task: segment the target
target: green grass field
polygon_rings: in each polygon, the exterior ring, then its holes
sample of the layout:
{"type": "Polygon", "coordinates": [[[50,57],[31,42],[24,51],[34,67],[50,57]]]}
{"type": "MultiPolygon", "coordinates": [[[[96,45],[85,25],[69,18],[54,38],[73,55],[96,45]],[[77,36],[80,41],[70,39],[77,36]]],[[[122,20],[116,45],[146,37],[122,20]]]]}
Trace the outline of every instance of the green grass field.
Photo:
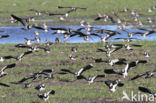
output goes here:
{"type": "MultiPolygon", "coordinates": [[[[104,74],[103,69],[111,69],[113,68],[118,69],[122,69],[125,67],[124,65],[120,66],[116,66],[112,67],[105,63],[94,63],[93,58],[101,58],[108,59],[104,53],[96,52],[97,48],[104,48],[104,44],[99,43],[73,44],[55,44],[50,46],[51,52],[48,54],[41,50],[41,51],[25,56],[22,61],[8,60],[0,64],[0,68],[8,64],[16,62],[16,67],[6,71],[9,75],[2,78],[0,82],[5,83],[10,85],[10,88],[0,86],[0,103],[41,103],[45,101],[38,99],[37,94],[45,92],[52,89],[56,91],[55,95],[50,96],[48,103],[90,103],[97,102],[95,103],[112,102],[116,103],[121,101],[122,93],[123,90],[130,94],[131,90],[138,94],[138,86],[142,86],[147,87],[155,91],[156,81],[155,77],[149,79],[145,79],[141,78],[134,81],[127,81],[136,74],[141,73],[155,69],[156,63],[155,59],[156,57],[156,52],[152,52],[156,50],[156,41],[139,41],[135,42],[131,42],[135,44],[135,43],[145,45],[140,48],[136,48],[132,51],[127,51],[123,48],[112,55],[110,58],[114,59],[117,58],[125,58],[129,61],[133,61],[139,59],[148,60],[148,63],[144,65],[140,64],[134,69],[130,70],[129,74],[127,78],[123,79],[123,77],[118,75],[109,75],[105,74],[106,76],[105,78],[97,80],[102,82],[96,82],[90,85],[88,85],[87,81],[83,80],[73,82],[69,82],[74,79],[73,75],[68,74],[64,75],[55,75],[54,79],[50,79],[46,81],[40,80],[31,84],[33,85],[29,88],[23,89],[23,84],[17,85],[9,83],[18,81],[24,77],[30,75],[30,73],[37,72],[44,69],[54,69],[55,72],[60,71],[60,69],[70,69],[74,71],[78,70],[82,67],[86,66],[90,63],[93,63],[94,67],[86,72],[84,72],[84,76],[88,77],[89,76],[93,76],[97,74],[104,74]],[[117,90],[114,94],[110,91],[103,81],[106,80],[112,80],[120,78],[124,84],[124,87],[117,87],[117,90]],[[73,56],[78,56],[76,61],[70,60],[68,56],[71,54],[71,47],[78,47],[78,53],[72,53],[73,56]],[[39,92],[33,88],[40,83],[45,83],[46,87],[45,91],[39,92]],[[150,58],[146,58],[142,55],[146,49],[150,54],[150,58]]],[[[15,48],[13,44],[5,44],[0,46],[1,52],[0,56],[4,56],[11,55],[16,56],[28,50],[24,49],[19,49],[15,48]]]]}
{"type": "MultiPolygon", "coordinates": [[[[61,44],[55,44],[50,46],[51,50],[52,51],[48,54],[42,50],[33,53],[24,57],[22,61],[8,60],[0,64],[1,68],[6,65],[13,63],[16,63],[16,67],[11,69],[6,70],[9,75],[2,77],[0,83],[5,83],[11,86],[7,88],[7,87],[0,86],[0,103],[44,103],[44,101],[38,98],[37,94],[46,92],[52,89],[56,91],[55,95],[50,96],[48,103],[97,103],[112,102],[116,103],[118,102],[122,102],[123,91],[125,91],[130,95],[131,91],[134,91],[134,93],[138,93],[138,86],[142,86],[147,87],[155,91],[156,81],[155,77],[148,79],[141,78],[135,81],[127,81],[132,77],[140,73],[155,69],[156,65],[156,60],[155,62],[156,54],[156,41],[138,41],[136,42],[131,42],[135,44],[135,43],[145,45],[140,48],[136,48],[132,51],[127,51],[123,48],[113,54],[110,58],[114,59],[119,58],[125,58],[129,61],[133,61],[139,59],[147,60],[149,62],[145,65],[140,64],[134,69],[130,70],[127,78],[124,80],[122,76],[116,75],[108,75],[103,72],[104,69],[122,69],[126,66],[114,66],[112,67],[105,63],[95,63],[93,58],[98,58],[109,59],[104,53],[96,52],[97,48],[104,48],[104,44],[100,43],[61,44]],[[55,72],[59,72],[61,68],[62,69],[70,69],[76,71],[92,62],[94,66],[90,71],[84,72],[84,76],[88,77],[90,76],[94,76],[98,74],[104,74],[107,76],[105,78],[97,80],[98,81],[88,86],[88,82],[84,80],[74,81],[76,82],[70,82],[74,79],[73,75],[68,74],[64,75],[55,75],[53,79],[51,79],[44,81],[40,78],[39,81],[34,82],[30,88],[23,88],[23,84],[16,85],[10,83],[21,80],[23,77],[28,76],[32,73],[37,72],[44,69],[54,69],[55,72]],[[113,94],[104,83],[105,80],[112,80],[120,78],[124,84],[124,87],[117,87],[117,91],[113,94]],[[73,61],[68,58],[71,53],[71,47],[77,47],[79,52],[71,54],[74,56],[78,56],[77,60],[73,61]],[[45,91],[41,92],[34,89],[35,86],[42,83],[46,83],[46,87],[45,91]],[[146,58],[142,55],[146,49],[150,54],[150,58],[146,58]]],[[[69,10],[67,9],[58,9],[57,6],[62,6],[85,7],[89,8],[85,11],[81,10],[71,13],[67,21],[59,21],[58,16],[51,17],[44,15],[40,17],[36,17],[37,21],[30,23],[34,24],[35,23],[42,24],[45,22],[50,25],[79,25],[79,22],[83,19],[94,25],[97,24],[111,24],[110,22],[106,23],[103,21],[95,22],[94,20],[98,13],[112,15],[112,11],[116,12],[123,19],[131,24],[136,24],[132,22],[134,18],[128,13],[124,13],[118,12],[125,8],[129,8],[137,11],[141,16],[140,20],[145,24],[147,23],[147,17],[151,17],[154,21],[155,25],[156,17],[156,10],[150,13],[146,10],[152,6],[156,5],[156,0],[0,0],[0,26],[6,26],[15,25],[21,26],[21,24],[10,24],[10,14],[14,14],[18,16],[23,17],[33,16],[36,14],[29,9],[35,9],[39,11],[45,11],[57,13],[63,13],[69,10]]],[[[14,47],[14,44],[0,44],[0,49],[1,51],[0,56],[9,56],[7,55],[17,56],[28,50],[26,49],[19,49],[14,47]]]]}
{"type": "MultiPolygon", "coordinates": [[[[55,24],[59,25],[66,24],[78,24],[78,22],[82,19],[84,19],[92,23],[93,24],[104,24],[104,22],[94,22],[93,20],[96,16],[98,13],[105,14],[103,13],[110,14],[110,16],[112,11],[113,11],[117,13],[123,9],[124,8],[129,8],[135,10],[141,14],[143,15],[150,16],[155,19],[156,10],[150,13],[147,12],[147,9],[156,4],[155,0],[111,0],[32,0],[25,0],[21,1],[17,0],[0,0],[1,3],[0,4],[1,9],[0,10],[0,21],[1,25],[10,25],[8,19],[10,18],[10,14],[12,14],[12,13],[22,17],[30,16],[34,16],[36,14],[33,12],[28,10],[33,9],[35,9],[39,11],[43,11],[56,12],[60,13],[61,12],[65,12],[69,10],[67,9],[65,9],[61,10],[56,7],[59,6],[71,6],[82,7],[86,7],[89,9],[85,11],[81,10],[76,11],[78,12],[71,13],[71,14],[68,21],[66,22],[59,22],[58,17],[58,16],[53,17],[45,16],[43,16],[36,19],[40,21],[44,18],[46,20],[46,19],[51,20],[47,23],[52,22],[51,24],[55,24]]],[[[119,13],[119,16],[123,19],[129,20],[133,18],[132,17],[126,13],[119,13]]],[[[146,22],[144,21],[146,20],[144,17],[142,21],[146,22]]],[[[46,22],[44,20],[41,22],[46,22]]]]}

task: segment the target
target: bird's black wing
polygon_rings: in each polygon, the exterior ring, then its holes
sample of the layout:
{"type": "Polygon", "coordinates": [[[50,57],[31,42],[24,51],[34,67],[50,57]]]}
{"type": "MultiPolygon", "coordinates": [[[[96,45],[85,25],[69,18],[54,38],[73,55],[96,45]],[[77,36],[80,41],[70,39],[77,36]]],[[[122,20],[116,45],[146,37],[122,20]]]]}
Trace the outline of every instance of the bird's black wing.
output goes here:
{"type": "Polygon", "coordinates": [[[5,38],[9,37],[9,35],[0,35],[0,38],[5,38]]]}
{"type": "Polygon", "coordinates": [[[122,74],[122,70],[118,70],[110,69],[104,69],[104,73],[109,74],[122,74]]]}
{"type": "Polygon", "coordinates": [[[121,44],[114,44],[111,46],[116,46],[121,47],[125,45],[121,44]]]}
{"type": "Polygon", "coordinates": [[[44,30],[46,29],[42,28],[44,27],[38,26],[33,25],[32,27],[37,29],[44,30]]]}
{"type": "Polygon", "coordinates": [[[101,19],[105,17],[98,17],[93,20],[97,21],[101,19]]]}
{"type": "Polygon", "coordinates": [[[25,20],[22,19],[12,14],[11,13],[11,17],[12,17],[16,20],[20,22],[22,22],[20,23],[24,26],[27,26],[28,25],[25,20]]]}
{"type": "Polygon", "coordinates": [[[143,87],[138,87],[139,90],[146,93],[153,94],[154,94],[154,92],[147,88],[143,87]]]}
{"type": "Polygon", "coordinates": [[[75,73],[67,69],[61,69],[61,71],[66,72],[73,74],[75,74],[75,73]]]}
{"type": "Polygon", "coordinates": [[[114,81],[110,80],[106,80],[105,83],[109,88],[110,86],[110,84],[114,81]]]}
{"type": "Polygon", "coordinates": [[[82,68],[77,72],[78,74],[79,75],[80,75],[87,70],[91,69],[93,66],[93,64],[90,64],[82,68]]]}
{"type": "Polygon", "coordinates": [[[14,58],[16,57],[10,56],[3,56],[4,59],[9,59],[14,58]]]}
{"type": "Polygon", "coordinates": [[[54,71],[51,69],[45,69],[41,71],[40,70],[40,74],[42,72],[50,73],[54,71]]]}
{"type": "Polygon", "coordinates": [[[23,78],[17,82],[10,82],[13,84],[19,84],[24,82],[29,79],[33,78],[32,74],[31,76],[28,76],[23,78]]]}
{"type": "Polygon", "coordinates": [[[124,86],[124,84],[120,82],[118,84],[119,88],[120,87],[124,86]]]}
{"type": "Polygon", "coordinates": [[[103,49],[97,49],[97,52],[108,52],[103,49]]]}
{"type": "Polygon", "coordinates": [[[8,84],[0,83],[0,86],[9,87],[10,87],[8,84]]]}
{"type": "Polygon", "coordinates": [[[105,75],[97,75],[96,78],[101,78],[105,77],[105,75]]]}
{"type": "Polygon", "coordinates": [[[27,51],[23,53],[25,54],[23,55],[27,55],[33,52],[31,51],[27,51]]]}
{"type": "Polygon", "coordinates": [[[147,60],[138,60],[138,63],[147,63],[147,60]]]}
{"type": "Polygon", "coordinates": [[[14,62],[13,64],[9,64],[9,65],[3,67],[1,70],[4,70],[8,68],[12,68],[16,66],[16,64],[14,62]]]}
{"type": "Polygon", "coordinates": [[[129,65],[128,69],[129,69],[136,66],[137,65],[136,62],[132,61],[134,62],[130,62],[129,65]]]}
{"type": "Polygon", "coordinates": [[[18,44],[16,45],[15,46],[15,47],[20,48],[31,48],[31,47],[24,44],[18,44]]]}
{"type": "Polygon", "coordinates": [[[95,59],[96,64],[97,63],[104,62],[108,63],[108,60],[104,60],[101,58],[99,59],[95,59]]]}
{"type": "Polygon", "coordinates": [[[54,30],[63,30],[67,31],[67,29],[65,28],[52,28],[52,27],[49,29],[54,30]]]}
{"type": "Polygon", "coordinates": [[[145,75],[145,73],[141,74],[139,74],[131,78],[130,80],[135,80],[145,75]]]}
{"type": "Polygon", "coordinates": [[[112,50],[111,49],[111,53],[112,53],[122,48],[123,47],[118,47],[112,50]]]}
{"type": "Polygon", "coordinates": [[[63,13],[49,13],[49,16],[60,15],[66,15],[63,13]]]}
{"type": "Polygon", "coordinates": [[[116,23],[116,22],[112,16],[108,16],[108,17],[111,21],[112,23],[116,23]]]}
{"type": "Polygon", "coordinates": [[[124,39],[126,38],[115,38],[115,40],[124,39]]]}
{"type": "Polygon", "coordinates": [[[132,44],[130,45],[137,47],[142,47],[144,45],[132,44]]]}

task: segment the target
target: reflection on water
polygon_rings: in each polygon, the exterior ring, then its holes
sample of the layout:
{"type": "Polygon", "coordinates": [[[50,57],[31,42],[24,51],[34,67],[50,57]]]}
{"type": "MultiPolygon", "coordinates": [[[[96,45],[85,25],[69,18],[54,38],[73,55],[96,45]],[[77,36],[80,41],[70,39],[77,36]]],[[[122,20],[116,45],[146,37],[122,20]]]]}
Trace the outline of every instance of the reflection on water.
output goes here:
{"type": "MultiPolygon", "coordinates": [[[[35,35],[34,36],[34,31],[37,31],[35,30],[37,29],[33,28],[29,30],[24,30],[20,29],[23,27],[19,26],[11,26],[7,27],[0,27],[0,31],[7,31],[3,33],[0,33],[1,35],[3,34],[7,34],[11,36],[8,38],[6,38],[0,39],[0,43],[24,43],[24,38],[33,39],[34,39],[35,35]]],[[[50,40],[48,41],[54,42],[56,37],[60,37],[62,41],[63,39],[63,35],[59,34],[51,34],[55,31],[49,30],[49,32],[45,32],[41,30],[36,30],[40,33],[39,35],[41,39],[41,42],[45,42],[45,40],[50,40]]],[[[113,37],[112,37],[108,40],[111,41],[115,38],[118,37],[127,37],[127,33],[123,31],[118,30],[117,25],[94,25],[92,26],[99,29],[103,29],[114,30],[118,31],[122,33],[122,35],[117,35],[113,37]]],[[[77,36],[70,38],[66,41],[69,43],[78,43],[99,42],[100,40],[99,38],[94,36],[94,37],[89,38],[89,41],[84,41],[83,38],[81,38],[77,36]]],[[[156,34],[155,32],[154,34],[150,35],[145,38],[144,38],[139,35],[138,35],[133,36],[139,39],[146,40],[155,40],[156,38],[155,34],[156,34]]],[[[79,26],[71,25],[69,26],[50,26],[53,27],[60,27],[71,28],[75,30],[81,27],[79,26]]],[[[134,32],[138,31],[138,32],[142,31],[140,32],[146,32],[144,31],[138,30],[136,29],[132,29],[132,26],[128,26],[127,28],[129,32],[134,32]]],[[[105,35],[107,34],[102,34],[105,35]]]]}

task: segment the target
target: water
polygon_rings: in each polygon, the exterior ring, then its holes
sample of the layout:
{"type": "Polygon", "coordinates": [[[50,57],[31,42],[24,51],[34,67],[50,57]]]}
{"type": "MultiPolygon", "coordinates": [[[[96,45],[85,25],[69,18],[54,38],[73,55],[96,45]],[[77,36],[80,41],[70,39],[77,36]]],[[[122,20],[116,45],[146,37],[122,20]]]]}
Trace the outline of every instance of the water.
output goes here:
{"type": "MultiPolygon", "coordinates": [[[[0,43],[2,44],[9,43],[23,43],[25,42],[24,38],[33,39],[34,39],[35,35],[34,36],[34,31],[36,31],[36,30],[40,33],[39,35],[41,39],[41,42],[45,42],[45,40],[47,40],[53,42],[54,42],[56,37],[60,37],[62,41],[63,39],[63,35],[59,34],[51,34],[55,31],[49,30],[49,32],[45,32],[42,30],[38,30],[34,28],[33,28],[29,30],[24,30],[20,28],[24,28],[21,26],[9,26],[7,27],[0,27],[0,31],[5,31],[7,32],[0,33],[0,35],[4,35],[7,34],[11,36],[8,38],[4,38],[0,39],[0,43]]],[[[93,25],[93,27],[100,29],[105,29],[118,31],[122,33],[122,35],[117,35],[112,37],[107,41],[114,41],[114,38],[119,37],[127,37],[127,33],[123,31],[119,31],[117,27],[119,26],[115,25],[93,25]]],[[[81,43],[96,42],[100,42],[100,39],[98,37],[92,36],[93,37],[89,38],[89,41],[84,41],[84,39],[77,36],[70,38],[66,41],[69,43],[81,43]]],[[[156,36],[155,35],[156,33],[152,33],[154,34],[150,35],[145,38],[143,38],[143,37],[139,35],[135,35],[134,37],[135,37],[142,40],[156,40],[156,36]]],[[[56,27],[71,28],[75,30],[81,27],[77,25],[71,25],[69,26],[48,26],[50,27],[54,27],[54,28],[56,27]]],[[[127,28],[129,32],[137,32],[135,31],[141,32],[145,32],[145,31],[134,29],[133,30],[133,26],[128,26],[125,28],[127,28]]],[[[102,34],[105,35],[107,34],[102,34]]]]}

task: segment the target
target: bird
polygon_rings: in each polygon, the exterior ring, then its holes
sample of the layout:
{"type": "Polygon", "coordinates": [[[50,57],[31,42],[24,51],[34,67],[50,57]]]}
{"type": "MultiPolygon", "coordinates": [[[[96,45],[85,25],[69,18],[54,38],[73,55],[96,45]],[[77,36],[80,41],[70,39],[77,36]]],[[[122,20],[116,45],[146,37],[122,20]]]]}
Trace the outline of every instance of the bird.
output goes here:
{"type": "Polygon", "coordinates": [[[116,22],[112,16],[104,14],[103,16],[100,14],[98,14],[98,17],[97,17],[93,20],[97,21],[102,19],[107,20],[107,19],[111,20],[112,23],[116,23],[116,22]]]}
{"type": "Polygon", "coordinates": [[[132,46],[135,47],[142,47],[144,45],[134,44],[112,44],[112,46],[116,46],[122,48],[123,47],[127,49],[125,50],[133,50],[132,46]]]}
{"type": "Polygon", "coordinates": [[[69,7],[61,6],[56,7],[60,9],[65,8],[69,8],[76,11],[78,9],[87,10],[87,8],[77,7],[69,7]]]}
{"type": "Polygon", "coordinates": [[[61,43],[61,38],[57,37],[55,40],[55,43],[61,43]]]}
{"type": "Polygon", "coordinates": [[[53,90],[51,90],[47,92],[42,94],[38,94],[37,96],[41,99],[43,99],[46,103],[49,98],[50,93],[52,95],[56,94],[55,93],[55,91],[53,90]]]}
{"type": "Polygon", "coordinates": [[[35,36],[39,36],[39,32],[38,31],[34,31],[35,36]]]}
{"type": "Polygon", "coordinates": [[[15,47],[20,48],[30,48],[32,47],[25,44],[16,44],[15,47]]]}
{"type": "Polygon", "coordinates": [[[8,35],[0,35],[0,39],[3,38],[8,38],[10,36],[8,35]]]}
{"type": "Polygon", "coordinates": [[[102,49],[98,49],[97,52],[102,52],[106,53],[106,56],[110,57],[113,52],[117,51],[123,47],[118,47],[116,48],[115,48],[111,50],[107,49],[107,50],[102,49]]]}
{"type": "Polygon", "coordinates": [[[117,23],[120,24],[121,24],[123,20],[121,20],[121,19],[118,15],[118,14],[113,11],[112,13],[117,19],[117,23]]]}
{"type": "Polygon", "coordinates": [[[21,61],[24,56],[29,54],[33,52],[31,51],[27,51],[23,53],[18,56],[17,55],[17,60],[20,61],[21,61]]]}
{"type": "Polygon", "coordinates": [[[131,10],[128,8],[125,8],[119,12],[127,12],[131,10]]]}
{"type": "Polygon", "coordinates": [[[117,65],[126,64],[126,60],[127,61],[125,58],[113,59],[105,60],[101,58],[97,59],[95,59],[95,62],[98,63],[103,62],[107,63],[111,66],[115,65],[116,64],[117,65]]]}
{"type": "Polygon", "coordinates": [[[88,41],[88,37],[92,36],[79,31],[73,31],[74,33],[68,36],[71,37],[78,35],[79,37],[83,37],[85,41],[88,41]]]}
{"type": "Polygon", "coordinates": [[[42,30],[46,32],[48,32],[48,28],[46,24],[44,22],[43,27],[41,26],[36,25],[38,24],[32,25],[32,28],[39,29],[37,30],[42,30]]]}
{"type": "Polygon", "coordinates": [[[10,64],[3,67],[0,71],[0,78],[5,76],[9,73],[3,71],[7,70],[6,69],[15,67],[17,65],[14,63],[12,64],[10,64]]]}
{"type": "Polygon", "coordinates": [[[13,14],[11,14],[11,17],[17,21],[18,21],[25,27],[23,29],[27,30],[31,28],[31,27],[27,22],[26,20],[16,16],[13,14]]]}
{"type": "Polygon", "coordinates": [[[116,38],[113,40],[118,40],[122,39],[127,42],[132,42],[134,40],[139,40],[136,38],[131,38],[133,37],[129,38],[125,38],[119,37],[121,38],[116,38]]]}
{"type": "Polygon", "coordinates": [[[49,46],[54,44],[54,43],[47,40],[45,42],[46,46],[49,46]]]}
{"type": "Polygon", "coordinates": [[[95,79],[100,78],[104,78],[106,76],[104,75],[95,75],[97,76],[90,77],[84,80],[87,80],[89,84],[89,85],[93,83],[95,80],[95,79]]]}
{"type": "Polygon", "coordinates": [[[124,79],[127,75],[128,77],[128,71],[132,68],[136,67],[138,65],[136,64],[143,63],[147,63],[147,61],[145,60],[135,60],[137,61],[132,61],[128,63],[126,63],[126,65],[124,69],[104,69],[104,72],[108,74],[116,74],[123,75],[124,79]]]}
{"type": "Polygon", "coordinates": [[[56,31],[52,34],[60,34],[71,33],[72,31],[72,29],[70,28],[52,28],[52,27],[49,29],[56,31]]]}
{"type": "Polygon", "coordinates": [[[69,58],[72,60],[76,60],[76,57],[78,56],[73,57],[70,53],[69,58]]]}
{"type": "Polygon", "coordinates": [[[152,18],[148,17],[147,20],[148,23],[152,24],[153,22],[152,18]]]}
{"type": "Polygon", "coordinates": [[[137,47],[142,47],[142,45],[134,44],[126,44],[123,46],[127,49],[125,50],[133,50],[132,47],[132,46],[137,47]]]}
{"type": "Polygon", "coordinates": [[[122,84],[120,79],[119,79],[115,80],[106,80],[105,83],[109,88],[111,92],[115,92],[116,90],[117,85],[118,86],[120,87],[124,86],[123,82],[122,84]]]}
{"type": "Polygon", "coordinates": [[[53,74],[65,74],[61,72],[56,72],[56,73],[53,73],[53,69],[43,69],[43,70],[39,71],[38,72],[32,73],[29,75],[22,78],[22,79],[16,82],[10,82],[14,84],[20,84],[31,79],[31,82],[30,83],[34,82],[36,79],[40,78],[41,76],[44,75],[46,79],[48,78],[49,79],[49,78],[53,78],[53,74]],[[53,73],[53,74],[52,74],[53,73]]]}
{"type": "Polygon", "coordinates": [[[152,10],[151,8],[147,8],[149,9],[147,10],[149,13],[153,11],[152,10]]]}
{"type": "Polygon", "coordinates": [[[37,45],[30,45],[22,44],[19,44],[15,45],[15,47],[20,48],[27,48],[29,52],[30,51],[38,51],[39,49],[37,45]]]}
{"type": "Polygon", "coordinates": [[[101,58],[95,59],[93,58],[95,63],[105,62],[108,63],[108,60],[103,59],[101,58]]]}
{"type": "Polygon", "coordinates": [[[90,64],[86,66],[78,70],[80,71],[76,72],[73,72],[67,69],[61,69],[61,71],[69,73],[74,75],[75,79],[86,79],[82,74],[83,72],[92,68],[93,66],[93,64],[90,64]]]}
{"type": "Polygon", "coordinates": [[[33,45],[32,44],[33,39],[24,38],[25,40],[25,44],[29,46],[29,45],[33,45]]]}
{"type": "Polygon", "coordinates": [[[0,57],[0,62],[3,62],[8,59],[16,59],[16,57],[12,56],[4,56],[0,57]]]}
{"type": "Polygon", "coordinates": [[[117,74],[125,76],[124,77],[124,78],[128,75],[127,71],[128,73],[127,69],[121,69],[123,70],[117,69],[104,69],[104,73],[109,74],[117,74]]]}
{"type": "Polygon", "coordinates": [[[141,33],[139,34],[143,37],[145,37],[154,33],[156,33],[156,30],[153,29],[151,30],[143,28],[136,28],[140,30],[147,31],[143,33],[141,33]]]}
{"type": "Polygon", "coordinates": [[[144,87],[139,86],[138,89],[142,92],[150,94],[155,97],[156,97],[156,92],[153,92],[151,89],[144,87]]]}
{"type": "Polygon", "coordinates": [[[21,84],[26,81],[32,79],[30,83],[26,83],[25,87],[30,86],[29,84],[31,83],[40,77],[41,77],[41,75],[37,73],[34,73],[34,74],[27,76],[16,82],[10,82],[13,84],[21,84]]]}
{"type": "Polygon", "coordinates": [[[108,61],[109,65],[113,66],[113,65],[117,64],[116,65],[126,64],[126,60],[127,61],[125,58],[121,58],[117,59],[113,59],[108,61]]]}
{"type": "Polygon", "coordinates": [[[156,10],[156,6],[154,5],[150,8],[152,8],[152,10],[156,10]]]}
{"type": "Polygon", "coordinates": [[[70,28],[51,28],[49,29],[56,31],[52,33],[55,34],[63,34],[64,36],[64,40],[66,41],[69,37],[71,33],[72,35],[72,31],[74,31],[70,28]]]}
{"type": "Polygon", "coordinates": [[[40,37],[39,36],[35,36],[34,40],[38,43],[40,43],[40,37]]]}
{"type": "Polygon", "coordinates": [[[127,63],[123,74],[124,78],[127,76],[128,76],[128,70],[134,67],[135,67],[140,63],[144,64],[147,63],[147,60],[138,60],[134,61],[127,63]]]}
{"type": "Polygon", "coordinates": [[[38,46],[39,49],[43,49],[46,53],[50,53],[51,50],[50,49],[48,46],[44,47],[38,46]]]}
{"type": "Polygon", "coordinates": [[[44,84],[40,84],[35,87],[35,89],[41,91],[45,90],[45,84],[43,83],[44,84]]]}
{"type": "Polygon", "coordinates": [[[134,37],[132,36],[138,34],[142,35],[145,33],[141,32],[136,32],[130,33],[126,32],[128,33],[128,37],[134,37]]]}
{"type": "Polygon", "coordinates": [[[28,10],[31,11],[35,12],[35,15],[40,16],[43,14],[47,14],[47,12],[45,11],[40,11],[33,9],[28,10]]]}
{"type": "Polygon", "coordinates": [[[76,47],[72,47],[71,50],[73,52],[77,52],[77,48],[76,47]]]}
{"type": "Polygon", "coordinates": [[[23,88],[26,89],[24,88],[29,88],[33,85],[31,84],[32,82],[33,81],[26,83],[24,83],[23,88]]]}
{"type": "Polygon", "coordinates": [[[145,51],[144,53],[144,57],[149,58],[150,57],[149,53],[145,51]]]}
{"type": "MultiPolygon", "coordinates": [[[[108,35],[104,36],[102,36],[96,35],[100,37],[102,42],[107,42],[105,41],[112,37],[118,34],[122,34],[121,33],[116,31],[103,29],[99,29],[101,30],[96,30],[97,33],[102,33],[100,34],[106,33],[108,35]]],[[[94,34],[95,36],[95,33],[94,34]]]]}
{"type": "Polygon", "coordinates": [[[49,16],[53,16],[60,15],[69,15],[65,13],[48,13],[49,16]]]}
{"type": "Polygon", "coordinates": [[[143,76],[144,76],[145,79],[153,77],[155,72],[156,72],[156,69],[153,69],[155,70],[145,72],[145,73],[138,74],[130,79],[131,80],[135,80],[143,76]]]}
{"type": "Polygon", "coordinates": [[[0,83],[0,86],[6,87],[10,87],[8,84],[0,83]]]}

